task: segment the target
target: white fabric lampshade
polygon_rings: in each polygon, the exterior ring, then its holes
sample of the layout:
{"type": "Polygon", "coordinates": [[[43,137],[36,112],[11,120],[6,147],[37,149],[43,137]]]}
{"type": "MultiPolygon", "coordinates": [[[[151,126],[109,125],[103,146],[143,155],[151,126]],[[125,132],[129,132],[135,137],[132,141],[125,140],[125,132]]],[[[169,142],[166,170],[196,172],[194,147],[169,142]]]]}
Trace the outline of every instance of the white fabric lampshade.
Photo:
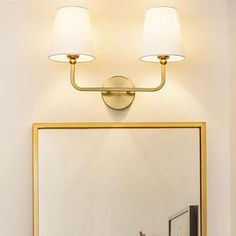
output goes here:
{"type": "Polygon", "coordinates": [[[67,57],[68,54],[75,54],[79,55],[78,62],[86,62],[91,61],[95,59],[92,46],[92,39],[91,26],[89,14],[87,9],[82,7],[74,6],[70,6],[66,7],[62,7],[57,10],[57,12],[54,26],[53,37],[51,48],[49,55],[49,59],[56,61],[63,62],[68,62],[69,60],[67,57]]]}
{"type": "Polygon", "coordinates": [[[169,56],[168,62],[172,62],[179,61],[184,59],[184,52],[182,43],[181,30],[177,9],[170,7],[152,7],[154,8],[149,8],[146,12],[144,25],[143,38],[143,54],[140,60],[148,62],[159,62],[158,56],[165,55],[169,56]]]}

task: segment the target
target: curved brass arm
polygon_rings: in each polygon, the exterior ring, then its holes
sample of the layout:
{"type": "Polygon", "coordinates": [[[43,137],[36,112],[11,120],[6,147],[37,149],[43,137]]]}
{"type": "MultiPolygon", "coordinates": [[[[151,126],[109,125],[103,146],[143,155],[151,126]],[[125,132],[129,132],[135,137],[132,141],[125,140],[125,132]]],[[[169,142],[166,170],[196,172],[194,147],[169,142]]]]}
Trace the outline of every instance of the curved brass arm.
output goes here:
{"type": "Polygon", "coordinates": [[[120,87],[113,88],[115,87],[81,87],[76,84],[75,77],[75,71],[76,59],[71,59],[70,62],[70,79],[72,86],[76,89],[80,91],[95,92],[118,92],[116,93],[123,92],[154,92],[158,91],[164,87],[166,80],[166,69],[167,59],[165,59],[161,60],[160,65],[161,63],[161,82],[159,86],[158,87],[148,88],[142,87],[138,88],[120,87]]]}

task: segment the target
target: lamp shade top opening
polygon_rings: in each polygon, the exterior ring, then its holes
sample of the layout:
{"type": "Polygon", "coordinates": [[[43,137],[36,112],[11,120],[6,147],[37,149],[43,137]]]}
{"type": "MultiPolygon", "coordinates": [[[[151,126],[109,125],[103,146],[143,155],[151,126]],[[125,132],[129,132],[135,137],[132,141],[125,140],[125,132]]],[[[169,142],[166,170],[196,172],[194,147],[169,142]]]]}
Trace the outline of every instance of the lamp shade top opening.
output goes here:
{"type": "Polygon", "coordinates": [[[177,9],[172,7],[153,7],[146,10],[143,33],[143,51],[142,55],[140,59],[146,62],[160,62],[159,56],[169,56],[168,62],[173,62],[180,61],[184,59],[184,52],[182,40],[181,28],[177,9]]]}
{"type": "Polygon", "coordinates": [[[89,14],[87,9],[83,7],[75,6],[67,6],[58,8],[54,25],[53,36],[50,50],[49,55],[49,59],[55,61],[64,62],[68,62],[69,60],[67,56],[70,55],[79,55],[78,62],[87,62],[91,61],[95,59],[92,43],[92,35],[91,24],[89,14]]]}

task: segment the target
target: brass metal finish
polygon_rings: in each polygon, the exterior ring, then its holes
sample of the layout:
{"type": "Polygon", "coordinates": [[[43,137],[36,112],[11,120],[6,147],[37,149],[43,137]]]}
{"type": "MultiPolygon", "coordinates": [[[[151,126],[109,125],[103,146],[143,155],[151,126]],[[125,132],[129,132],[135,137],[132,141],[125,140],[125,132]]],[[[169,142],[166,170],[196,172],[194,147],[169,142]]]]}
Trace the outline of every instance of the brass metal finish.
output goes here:
{"type": "Polygon", "coordinates": [[[33,236],[39,236],[39,184],[38,159],[38,134],[39,128],[37,125],[33,125],[32,140],[33,144],[32,142],[33,161],[33,236]]]}
{"type": "Polygon", "coordinates": [[[169,58],[169,56],[165,55],[160,55],[162,56],[158,56],[159,61],[160,59],[160,64],[162,65],[166,65],[169,58]]]}
{"type": "Polygon", "coordinates": [[[75,80],[75,64],[70,63],[70,80],[72,85],[75,89],[79,91],[92,92],[154,92],[158,91],[164,87],[166,80],[166,65],[161,65],[161,82],[159,86],[151,88],[146,88],[142,87],[138,88],[128,87],[115,87],[117,88],[111,87],[105,87],[107,88],[101,87],[81,87],[78,85],[77,84],[75,80]]]}
{"type": "MultiPolygon", "coordinates": [[[[132,103],[135,97],[135,93],[133,92],[117,92],[113,93],[109,92],[102,92],[102,98],[105,104],[111,108],[117,110],[121,110],[126,108],[130,106],[132,103]]],[[[116,88],[117,87],[130,87],[134,88],[132,81],[122,76],[114,76],[104,82],[103,88],[110,87],[116,88]]]]}
{"type": "Polygon", "coordinates": [[[201,206],[201,234],[202,236],[206,236],[207,234],[207,206],[206,208],[207,202],[207,170],[206,155],[207,151],[206,140],[206,125],[204,122],[200,129],[200,152],[201,157],[200,162],[200,169],[201,173],[200,176],[201,192],[200,196],[201,196],[200,200],[201,206]]]}
{"type": "MultiPolygon", "coordinates": [[[[132,85],[134,84],[128,84],[125,86],[112,86],[114,85],[108,86],[107,87],[108,83],[104,84],[107,86],[99,87],[81,87],[76,83],[75,72],[75,67],[77,63],[77,58],[78,60],[79,56],[74,54],[72,55],[67,55],[70,65],[70,80],[72,85],[75,89],[79,91],[94,92],[105,92],[110,93],[110,97],[114,96],[118,96],[117,95],[113,93],[121,93],[126,92],[129,96],[130,92],[136,93],[134,92],[155,92],[160,90],[164,87],[166,80],[166,65],[168,61],[169,57],[169,56],[164,55],[162,56],[158,56],[159,60],[160,60],[161,70],[161,83],[156,87],[139,87],[137,88],[132,85]]],[[[122,107],[123,106],[122,101],[118,106],[118,107],[122,107]]],[[[123,84],[122,81],[119,83],[123,84]]],[[[103,101],[107,104],[105,100],[103,101]]]]}
{"type": "Polygon", "coordinates": [[[207,236],[207,175],[206,152],[206,123],[202,122],[138,122],[133,122],[131,123],[39,123],[33,124],[33,138],[32,142],[33,148],[33,208],[33,236],[39,236],[39,177],[38,154],[38,142],[39,130],[46,129],[101,129],[110,128],[116,129],[139,128],[148,128],[152,129],[157,128],[195,128],[199,130],[200,150],[200,195],[201,201],[200,205],[201,219],[200,218],[201,225],[200,236],[207,236]]]}
{"type": "Polygon", "coordinates": [[[69,58],[69,62],[71,65],[75,65],[77,62],[78,57],[79,59],[79,55],[77,54],[71,54],[67,55],[68,60],[69,58]]]}

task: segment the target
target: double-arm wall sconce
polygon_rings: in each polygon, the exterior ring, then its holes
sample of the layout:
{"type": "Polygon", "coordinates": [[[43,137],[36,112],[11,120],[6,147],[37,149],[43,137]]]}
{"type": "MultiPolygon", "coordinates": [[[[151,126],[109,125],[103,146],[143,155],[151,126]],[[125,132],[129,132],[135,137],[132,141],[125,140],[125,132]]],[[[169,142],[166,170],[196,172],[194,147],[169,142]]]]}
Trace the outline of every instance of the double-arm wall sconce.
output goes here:
{"type": "Polygon", "coordinates": [[[125,108],[132,104],[136,92],[156,92],[164,87],[166,80],[166,64],[169,62],[183,61],[184,57],[181,35],[181,29],[177,11],[177,9],[170,7],[156,7],[150,8],[146,11],[143,34],[143,54],[140,59],[145,62],[155,62],[161,64],[161,83],[156,87],[151,88],[143,87],[135,87],[130,79],[120,76],[114,76],[107,80],[105,82],[102,87],[81,87],[76,83],[75,74],[75,67],[77,63],[93,61],[95,58],[92,47],[91,26],[88,10],[82,7],[68,6],[70,7],[63,7],[58,9],[54,27],[53,40],[49,57],[50,60],[61,62],[66,62],[70,63],[70,78],[72,86],[79,91],[94,92],[101,92],[104,102],[111,108],[120,110],[125,108]]]}

